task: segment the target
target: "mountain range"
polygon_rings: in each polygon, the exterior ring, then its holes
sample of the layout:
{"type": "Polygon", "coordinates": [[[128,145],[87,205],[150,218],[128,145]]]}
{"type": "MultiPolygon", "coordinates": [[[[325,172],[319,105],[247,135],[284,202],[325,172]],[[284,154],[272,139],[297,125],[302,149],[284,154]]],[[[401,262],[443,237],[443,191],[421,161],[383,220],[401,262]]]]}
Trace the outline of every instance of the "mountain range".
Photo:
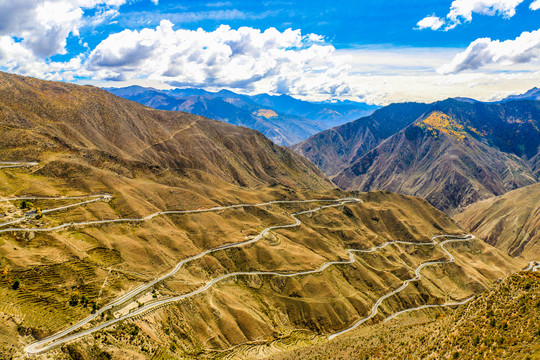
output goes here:
{"type": "Polygon", "coordinates": [[[311,160],[342,189],[366,191],[382,189],[423,197],[436,207],[450,214],[455,214],[468,205],[488,197],[501,195],[511,190],[536,183],[539,179],[538,165],[540,140],[540,106],[538,102],[526,100],[497,103],[485,103],[460,99],[450,99],[430,104],[394,104],[378,110],[370,116],[321,132],[292,147],[295,151],[311,160]]]}
{"type": "MultiPolygon", "coordinates": [[[[309,342],[345,329],[370,314],[372,307],[382,298],[377,316],[369,321],[378,322],[397,311],[428,304],[462,300],[491,288],[497,280],[525,266],[525,258],[513,258],[483,241],[463,236],[467,230],[421,198],[382,191],[363,193],[338,190],[310,161],[274,143],[257,131],[183,112],[156,110],[116,96],[102,89],[0,73],[0,161],[16,167],[0,166],[0,314],[0,358],[22,357],[35,342],[91,319],[73,331],[94,331],[46,350],[42,357],[76,359],[116,358],[121,359],[192,359],[252,356],[249,348],[256,343],[271,349],[295,347],[299,336],[309,342]],[[457,239],[444,248],[432,237],[444,234],[457,239]],[[401,293],[394,290],[412,281],[401,293]]],[[[381,123],[379,133],[380,145],[392,137],[381,123]]],[[[424,133],[435,131],[418,127],[424,133]]]]}
{"type": "Polygon", "coordinates": [[[318,132],[347,122],[369,114],[379,107],[367,105],[368,104],[347,101],[331,103],[316,103],[299,100],[286,95],[275,96],[264,94],[250,96],[237,94],[227,90],[222,90],[214,93],[199,89],[183,89],[161,90],[136,86],[122,88],[107,88],[108,91],[116,95],[156,109],[182,111],[257,130],[279,145],[291,145],[301,141],[318,132]]]}
{"type": "Polygon", "coordinates": [[[511,95],[507,97],[500,101],[501,102],[505,102],[519,100],[527,100],[536,101],[540,100],[540,90],[536,86],[523,94],[513,95],[511,95]]]}

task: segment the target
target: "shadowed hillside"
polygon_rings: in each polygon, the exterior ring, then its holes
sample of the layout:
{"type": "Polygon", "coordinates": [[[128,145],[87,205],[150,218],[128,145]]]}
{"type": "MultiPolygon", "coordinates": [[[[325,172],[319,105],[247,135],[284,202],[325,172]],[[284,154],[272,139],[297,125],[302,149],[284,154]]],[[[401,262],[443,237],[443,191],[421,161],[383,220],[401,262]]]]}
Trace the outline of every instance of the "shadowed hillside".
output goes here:
{"type": "Polygon", "coordinates": [[[296,152],[306,157],[319,167],[326,175],[333,176],[353,163],[378,145],[384,140],[412,123],[428,109],[427,104],[408,103],[404,104],[393,104],[375,111],[372,115],[319,133],[302,142],[291,147],[296,152]]]}
{"type": "Polygon", "coordinates": [[[493,104],[451,99],[429,105],[418,105],[418,113],[408,112],[408,119],[402,113],[398,118],[404,123],[397,123],[391,115],[383,116],[379,123],[396,124],[386,138],[375,140],[371,131],[364,130],[364,124],[372,123],[371,118],[378,114],[384,115],[383,108],[370,117],[324,132],[309,139],[294,148],[299,153],[312,160],[328,174],[336,173],[332,180],[343,189],[367,191],[382,189],[424,197],[433,205],[449,214],[456,213],[471,203],[496,195],[501,195],[511,190],[536,183],[538,179],[537,156],[540,143],[540,104],[532,101],[514,101],[501,104],[493,104]],[[348,125],[360,134],[346,147],[340,134],[348,125]],[[324,137],[327,141],[317,142],[324,137]]]}

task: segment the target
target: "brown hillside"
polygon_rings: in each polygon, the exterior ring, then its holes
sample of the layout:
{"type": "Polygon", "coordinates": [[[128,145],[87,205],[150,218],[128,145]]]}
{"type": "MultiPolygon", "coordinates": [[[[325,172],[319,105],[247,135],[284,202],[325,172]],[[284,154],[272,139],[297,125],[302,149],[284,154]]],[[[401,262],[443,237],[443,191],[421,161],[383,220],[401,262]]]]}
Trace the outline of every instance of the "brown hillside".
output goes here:
{"type": "Polygon", "coordinates": [[[512,256],[522,256],[532,261],[538,260],[540,251],[540,184],[536,184],[512,191],[502,196],[488,199],[469,206],[463,212],[456,215],[455,219],[460,222],[463,226],[478,235],[488,243],[506,252],[512,256]]]}
{"type": "Polygon", "coordinates": [[[239,185],[252,187],[262,185],[281,184],[316,189],[330,189],[330,184],[312,164],[286,149],[274,144],[258,132],[185,113],[155,110],[115,96],[98,88],[77,86],[72,84],[48,82],[0,72],[0,123],[3,130],[9,130],[0,145],[4,151],[4,160],[39,159],[44,151],[77,151],[92,160],[118,158],[125,162],[142,163],[176,171],[195,179],[199,178],[201,174],[239,185]]]}
{"type": "MultiPolygon", "coordinates": [[[[144,217],[159,211],[211,208],[220,205],[263,202],[272,200],[331,199],[355,196],[363,201],[301,215],[302,226],[275,230],[251,245],[220,250],[197,259],[118,310],[102,314],[96,324],[154,301],[192,292],[218,276],[239,271],[267,271],[296,272],[316,269],[328,262],[349,259],[346,249],[367,249],[393,239],[423,242],[438,234],[464,234],[464,229],[422,199],[385,192],[350,193],[334,189],[312,164],[264,138],[259,133],[187,114],[153,110],[113,96],[96,88],[54,83],[3,74],[0,89],[0,161],[40,161],[37,167],[0,169],[0,198],[33,195],[50,197],[110,193],[113,198],[46,214],[39,219],[25,217],[21,201],[0,201],[0,223],[23,218],[14,228],[49,228],[68,223],[144,217]]],[[[133,288],[170,271],[181,260],[224,245],[246,241],[271,226],[295,223],[290,214],[324,205],[318,202],[247,207],[209,212],[157,216],[149,220],[73,226],[51,231],[0,232],[0,358],[22,357],[24,346],[64,329],[90,315],[94,302],[98,309],[133,288]]],[[[367,314],[375,301],[410,278],[421,263],[448,258],[439,247],[393,244],[377,252],[356,255],[354,264],[331,266],[323,272],[295,277],[259,276],[239,276],[228,279],[199,294],[97,332],[46,353],[37,358],[82,359],[110,358],[119,359],[184,359],[219,358],[244,345],[292,338],[298,329],[311,335],[325,335],[345,328],[367,314]]],[[[457,262],[426,267],[421,281],[384,303],[380,311],[385,314],[424,303],[460,299],[478,293],[521,266],[521,260],[511,258],[479,240],[448,246],[457,262]]],[[[49,209],[77,202],[76,200],[33,200],[33,208],[49,209]]]]}
{"type": "Polygon", "coordinates": [[[337,359],[398,359],[402,360],[425,359],[524,359],[536,360],[540,359],[540,310],[540,274],[531,272],[515,274],[479,296],[468,304],[460,306],[456,311],[449,310],[445,311],[437,310],[440,320],[426,320],[423,314],[418,312],[395,319],[388,323],[359,330],[345,337],[320,345],[288,352],[267,359],[272,360],[293,359],[297,360],[312,359],[324,360],[337,359]]]}

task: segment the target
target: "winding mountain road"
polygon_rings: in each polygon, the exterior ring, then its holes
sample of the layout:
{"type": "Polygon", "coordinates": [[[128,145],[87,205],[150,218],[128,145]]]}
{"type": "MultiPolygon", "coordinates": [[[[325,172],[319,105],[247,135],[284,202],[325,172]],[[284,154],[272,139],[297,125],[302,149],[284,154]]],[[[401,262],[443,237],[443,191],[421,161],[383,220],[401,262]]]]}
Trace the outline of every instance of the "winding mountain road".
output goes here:
{"type": "Polygon", "coordinates": [[[14,168],[23,167],[30,167],[39,165],[39,163],[35,162],[0,162],[0,169],[14,168]]]}
{"type": "Polygon", "coordinates": [[[291,214],[295,222],[291,224],[271,226],[265,229],[254,238],[246,241],[224,245],[213,249],[207,250],[181,261],[168,273],[148,283],[139,286],[129,291],[85,319],[63,331],[25,347],[25,352],[34,354],[47,351],[54,347],[71,340],[87,335],[118,322],[144,313],[166,304],[184,299],[200,293],[208,289],[216,283],[232,276],[245,275],[267,275],[290,276],[306,275],[312,273],[319,272],[334,264],[350,263],[355,260],[350,253],[350,260],[327,263],[317,269],[294,274],[289,274],[274,272],[242,272],[228,274],[212,280],[203,287],[193,292],[176,297],[157,301],[142,307],[133,312],[81,332],[65,337],[67,335],[87,324],[103,313],[131,300],[136,296],[177,273],[185,264],[217,251],[247,245],[257,242],[272,230],[295,227],[302,223],[296,216],[316,212],[328,208],[341,206],[348,203],[355,203],[363,201],[356,198],[345,198],[334,200],[323,199],[307,200],[292,200],[272,201],[259,204],[243,204],[215,207],[206,209],[171,211],[158,212],[143,218],[118,219],[65,224],[56,227],[27,229],[18,228],[1,230],[0,233],[11,231],[52,231],[75,225],[79,226],[120,222],[145,221],[160,215],[171,214],[181,214],[200,213],[254,206],[262,206],[276,204],[290,204],[324,202],[332,202],[333,204],[318,207],[313,209],[291,214]]]}
{"type": "Polygon", "coordinates": [[[450,259],[445,261],[432,261],[424,263],[417,267],[415,271],[415,277],[407,280],[398,288],[380,297],[374,305],[373,305],[371,313],[367,316],[359,320],[351,326],[345,329],[331,335],[327,338],[330,340],[354,329],[374,317],[378,314],[378,309],[384,300],[404,290],[411,282],[420,280],[421,276],[420,272],[425,267],[429,265],[450,263],[455,262],[454,256],[444,248],[444,244],[451,242],[470,241],[475,239],[474,235],[469,235],[462,237],[446,240],[438,244],[435,239],[443,237],[452,237],[452,235],[439,235],[432,238],[432,245],[439,245],[442,250],[448,255],[450,259]]]}
{"type": "MultiPolygon", "coordinates": [[[[31,344],[24,349],[27,354],[36,354],[45,352],[64,343],[83,337],[124,320],[138,316],[165,305],[192,297],[209,289],[215,284],[232,277],[250,275],[287,277],[302,276],[318,273],[334,265],[351,264],[355,262],[354,252],[364,253],[373,252],[392,244],[405,244],[419,246],[440,246],[450,259],[445,261],[429,261],[418,266],[415,271],[415,277],[407,280],[398,288],[380,297],[374,305],[370,314],[356,322],[350,327],[329,336],[330,340],[356,328],[377,315],[379,307],[384,300],[398,293],[407,287],[410,282],[421,280],[421,270],[428,265],[450,263],[455,261],[454,256],[444,247],[445,243],[474,240],[474,236],[457,237],[452,235],[442,235],[434,236],[431,243],[421,243],[402,241],[390,241],[368,250],[350,249],[346,250],[349,256],[348,260],[341,260],[328,262],[313,270],[290,273],[271,271],[254,271],[229,273],[213,279],[198,289],[185,294],[152,302],[122,316],[73,334],[70,334],[87,324],[105,312],[126,303],[155,285],[174,275],[186,264],[214,252],[255,243],[264,237],[268,233],[273,230],[296,227],[302,224],[297,216],[316,212],[324,209],[341,206],[350,203],[357,203],[363,201],[356,198],[344,198],[335,200],[322,199],[308,200],[289,200],[273,201],[257,204],[242,204],[226,206],[219,206],[206,209],[190,210],[166,211],[157,212],[142,218],[125,218],[62,224],[54,227],[44,228],[12,228],[0,230],[0,233],[13,232],[54,231],[74,226],[87,226],[112,223],[147,221],[161,215],[204,213],[238,208],[279,204],[289,204],[331,202],[332,204],[290,214],[295,221],[290,224],[272,226],[265,229],[252,239],[241,242],[228,244],[205,251],[181,261],[168,273],[150,282],[141,285],[127,292],[83,320],[58,333],[31,344]],[[451,238],[440,243],[435,240],[443,237],[451,238]]],[[[35,199],[59,200],[92,198],[90,200],[42,211],[43,214],[54,212],[110,198],[109,194],[71,197],[34,197],[4,198],[0,201],[29,200],[35,199]]],[[[464,302],[436,305],[424,305],[416,308],[403,310],[388,317],[385,322],[405,312],[426,308],[459,305],[471,300],[467,298],[464,302]]],[[[36,162],[0,162],[0,169],[5,168],[37,166],[36,162]]],[[[1,224],[0,227],[20,222],[30,217],[25,217],[1,224]]],[[[531,262],[530,269],[536,271],[540,266],[531,262]]]]}
{"type": "Polygon", "coordinates": [[[435,304],[423,305],[418,307],[406,309],[393,314],[388,317],[383,322],[387,322],[402,314],[427,308],[446,307],[457,306],[465,304],[474,299],[474,296],[472,296],[460,302],[455,302],[440,304],[435,304]]]}

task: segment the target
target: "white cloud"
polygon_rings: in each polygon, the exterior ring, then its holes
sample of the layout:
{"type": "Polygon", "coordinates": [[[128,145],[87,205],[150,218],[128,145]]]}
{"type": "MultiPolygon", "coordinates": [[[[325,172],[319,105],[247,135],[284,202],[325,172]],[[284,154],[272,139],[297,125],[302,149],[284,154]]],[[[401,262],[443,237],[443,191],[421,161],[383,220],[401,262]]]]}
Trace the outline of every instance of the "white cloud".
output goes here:
{"type": "Polygon", "coordinates": [[[300,30],[288,29],[282,32],[272,28],[262,31],[248,27],[242,27],[236,30],[224,25],[214,31],[173,29],[173,23],[164,19],[157,28],[148,28],[137,31],[127,30],[111,35],[105,39],[91,52],[86,63],[87,69],[94,72],[94,78],[126,80],[142,78],[177,86],[225,87],[247,91],[262,89],[266,92],[305,94],[312,92],[338,96],[351,91],[346,85],[348,67],[334,60],[334,46],[324,45],[322,36],[315,34],[302,35],[300,30]]]}
{"type": "Polygon", "coordinates": [[[424,29],[428,28],[432,30],[437,30],[441,28],[445,23],[445,20],[442,19],[434,15],[430,15],[432,16],[428,16],[421,20],[417,23],[417,29],[424,29]]]}
{"type": "Polygon", "coordinates": [[[530,9],[532,10],[536,10],[540,9],[540,0],[537,0],[533,1],[530,5],[530,9]]]}
{"type": "Polygon", "coordinates": [[[540,30],[529,32],[523,32],[520,36],[513,40],[500,41],[487,38],[480,38],[471,43],[466,50],[456,55],[450,63],[444,65],[437,70],[442,74],[457,73],[466,70],[475,70],[489,65],[498,64],[505,66],[532,62],[540,59],[540,30]]]}
{"type": "Polygon", "coordinates": [[[84,24],[83,17],[85,9],[91,9],[100,5],[117,7],[123,4],[127,0],[19,0],[15,1],[9,0],[0,0],[0,36],[8,36],[16,40],[20,45],[31,52],[34,57],[43,58],[66,53],[65,48],[68,36],[73,35],[78,36],[80,27],[84,24]]]}
{"type": "MultiPolygon", "coordinates": [[[[424,29],[429,28],[433,30],[438,30],[446,23],[444,30],[449,30],[454,28],[463,21],[468,22],[472,21],[473,13],[490,16],[498,15],[507,18],[513,17],[515,15],[517,6],[521,4],[524,0],[454,0],[451,5],[449,12],[446,16],[446,20],[441,19],[434,15],[429,16],[421,20],[417,25],[419,29],[424,29]],[[429,26],[433,24],[436,26],[429,26]]],[[[535,3],[540,3],[540,0],[535,0],[535,3]]],[[[533,4],[531,4],[531,9],[533,8],[533,4]]]]}

